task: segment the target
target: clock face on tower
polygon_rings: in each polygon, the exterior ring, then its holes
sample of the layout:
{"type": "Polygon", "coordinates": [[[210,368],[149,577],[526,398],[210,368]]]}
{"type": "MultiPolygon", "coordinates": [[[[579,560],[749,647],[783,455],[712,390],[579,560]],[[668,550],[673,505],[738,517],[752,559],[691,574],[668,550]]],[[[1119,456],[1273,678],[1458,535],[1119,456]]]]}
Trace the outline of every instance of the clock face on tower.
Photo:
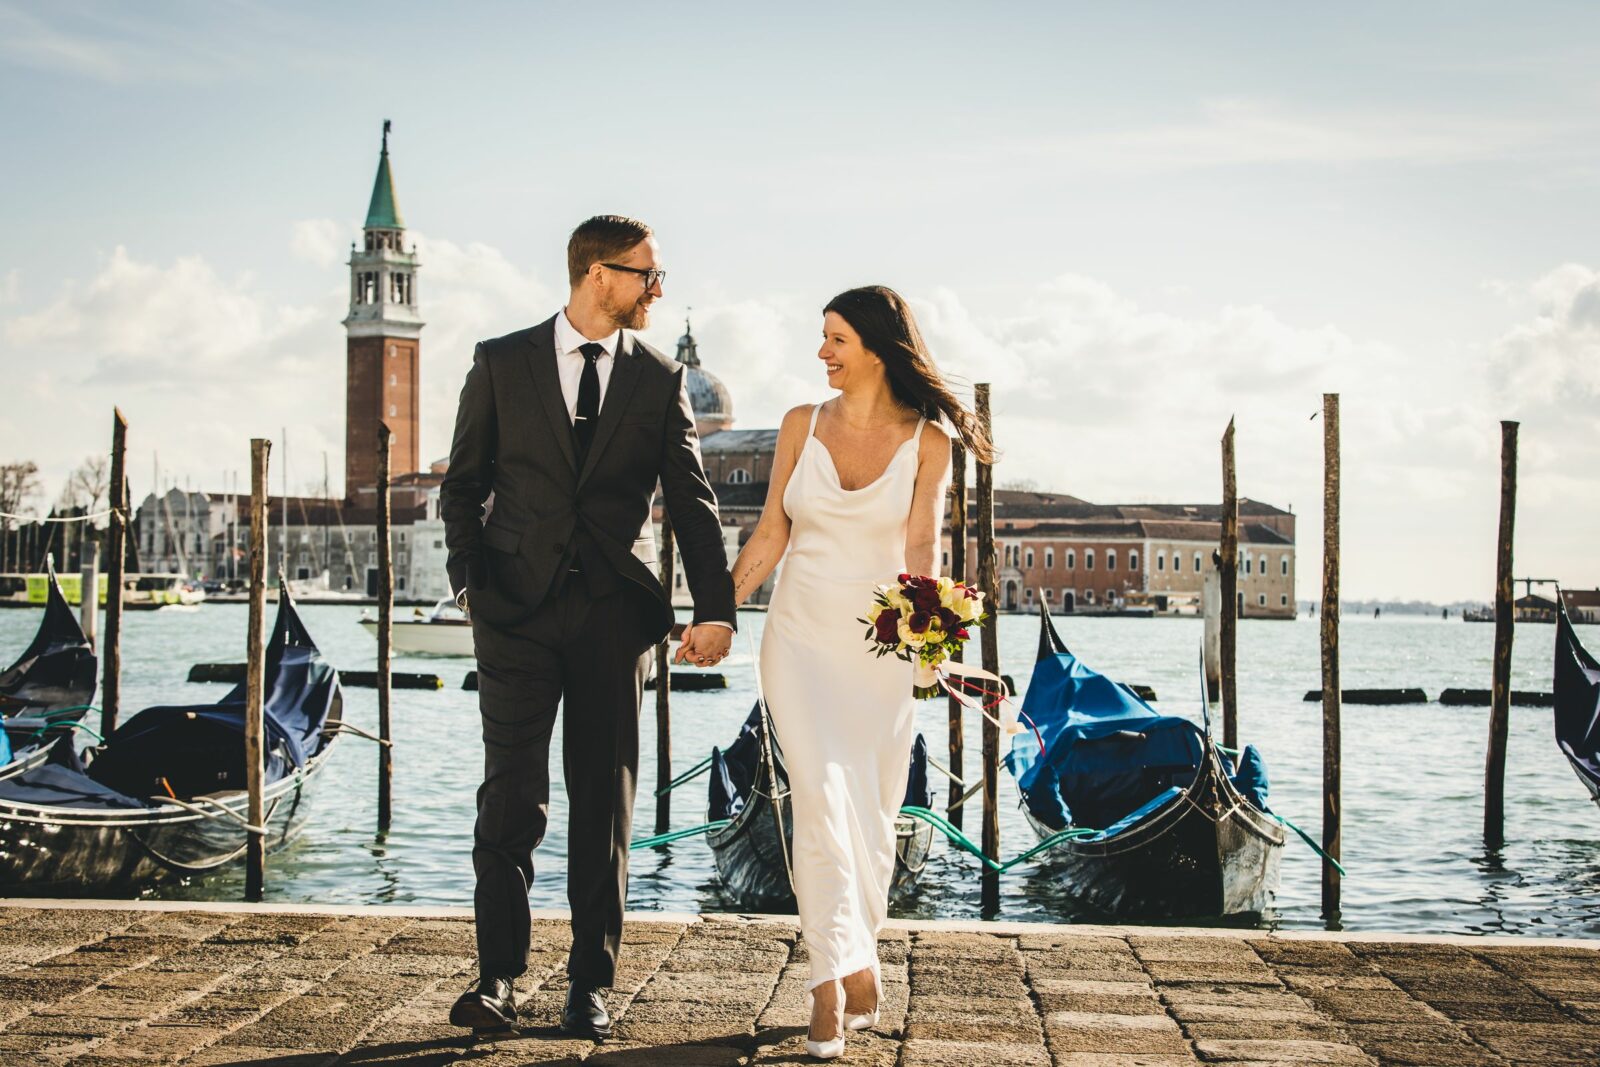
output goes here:
{"type": "Polygon", "coordinates": [[[386,120],[381,154],[360,246],[353,246],[349,263],[351,278],[349,313],[344,321],[347,332],[346,499],[353,499],[376,486],[379,427],[386,425],[390,432],[390,477],[419,471],[419,368],[421,320],[417,307],[416,276],[419,265],[414,246],[407,248],[404,226],[395,194],[387,144],[389,124],[386,120]]]}

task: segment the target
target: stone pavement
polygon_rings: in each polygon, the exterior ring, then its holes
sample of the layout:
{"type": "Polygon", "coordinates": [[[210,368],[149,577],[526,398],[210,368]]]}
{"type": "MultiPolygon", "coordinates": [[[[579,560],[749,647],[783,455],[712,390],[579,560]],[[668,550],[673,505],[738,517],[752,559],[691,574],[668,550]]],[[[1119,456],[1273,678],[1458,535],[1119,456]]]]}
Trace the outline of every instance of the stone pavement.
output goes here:
{"type": "MultiPolygon", "coordinates": [[[[459,909],[334,909],[0,901],[0,1065],[271,1067],[589,1064],[613,1067],[726,1067],[804,1062],[802,997],[807,961],[792,921],[772,917],[630,915],[613,1005],[618,1035],[604,1046],[565,1040],[552,1027],[564,995],[565,925],[553,916],[536,921],[530,973],[518,982],[526,1023],[517,1035],[474,1042],[444,1022],[449,1005],[473,975],[473,926],[459,909]]],[[[844,1063],[904,1067],[1175,1067],[1196,1063],[1449,1065],[1600,1063],[1600,944],[1563,941],[1364,939],[1360,936],[1003,924],[897,923],[882,939],[887,1009],[876,1031],[850,1035],[844,1063]]]]}

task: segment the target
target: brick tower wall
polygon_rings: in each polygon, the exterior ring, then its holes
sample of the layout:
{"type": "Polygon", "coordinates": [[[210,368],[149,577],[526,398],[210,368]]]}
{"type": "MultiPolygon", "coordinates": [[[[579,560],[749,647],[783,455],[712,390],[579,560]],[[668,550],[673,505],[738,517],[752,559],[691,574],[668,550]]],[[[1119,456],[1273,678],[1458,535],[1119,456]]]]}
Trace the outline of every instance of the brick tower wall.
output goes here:
{"type": "Polygon", "coordinates": [[[420,471],[419,446],[419,344],[417,340],[376,337],[349,338],[347,346],[346,471],[345,496],[352,499],[358,490],[377,485],[377,430],[380,422],[387,423],[393,435],[390,452],[391,477],[420,471]]]}

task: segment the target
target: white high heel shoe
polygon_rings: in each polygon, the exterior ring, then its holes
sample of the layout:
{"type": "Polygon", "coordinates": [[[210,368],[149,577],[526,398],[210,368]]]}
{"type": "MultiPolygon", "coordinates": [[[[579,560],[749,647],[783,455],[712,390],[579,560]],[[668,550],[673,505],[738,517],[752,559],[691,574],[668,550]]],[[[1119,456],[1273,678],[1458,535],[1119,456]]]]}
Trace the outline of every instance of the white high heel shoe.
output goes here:
{"type": "Polygon", "coordinates": [[[844,1028],[849,1031],[859,1031],[873,1028],[878,1024],[883,998],[878,966],[874,965],[871,969],[874,984],[875,1000],[873,1010],[869,1013],[844,1013],[844,1028]]]}
{"type": "MultiPolygon", "coordinates": [[[[805,1044],[808,1055],[818,1060],[832,1060],[842,1056],[845,1048],[845,1030],[841,1021],[839,1037],[819,1042],[810,1038],[809,1021],[815,998],[811,991],[807,990],[805,996],[805,1004],[808,1016],[807,1033],[805,1044]]],[[[840,995],[842,1003],[842,989],[840,995]]]]}

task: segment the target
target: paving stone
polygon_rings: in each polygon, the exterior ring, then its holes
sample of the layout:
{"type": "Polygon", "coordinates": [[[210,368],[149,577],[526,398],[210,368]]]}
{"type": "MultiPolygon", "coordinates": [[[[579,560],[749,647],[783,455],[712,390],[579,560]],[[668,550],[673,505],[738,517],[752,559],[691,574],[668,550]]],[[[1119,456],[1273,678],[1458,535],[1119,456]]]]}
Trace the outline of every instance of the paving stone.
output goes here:
{"type": "Polygon", "coordinates": [[[1237,1061],[1292,1064],[1369,1065],[1377,1062],[1355,1045],[1332,1042],[1261,1039],[1257,1040],[1204,1040],[1195,1042],[1196,1051],[1207,1061],[1233,1062],[1237,1061]]]}
{"type": "Polygon", "coordinates": [[[1050,1067],[1050,1056],[1043,1046],[1032,1046],[1013,1044],[965,1042],[908,1038],[903,1045],[900,1062],[903,1067],[973,1067],[978,1064],[987,1067],[1050,1067]]]}
{"type": "Polygon", "coordinates": [[[1508,1059],[1525,1059],[1553,1063],[1600,1063],[1600,1027],[1568,1022],[1551,1024],[1519,1022],[1499,1023],[1467,1023],[1464,1028],[1479,1042],[1508,1059]]]}

